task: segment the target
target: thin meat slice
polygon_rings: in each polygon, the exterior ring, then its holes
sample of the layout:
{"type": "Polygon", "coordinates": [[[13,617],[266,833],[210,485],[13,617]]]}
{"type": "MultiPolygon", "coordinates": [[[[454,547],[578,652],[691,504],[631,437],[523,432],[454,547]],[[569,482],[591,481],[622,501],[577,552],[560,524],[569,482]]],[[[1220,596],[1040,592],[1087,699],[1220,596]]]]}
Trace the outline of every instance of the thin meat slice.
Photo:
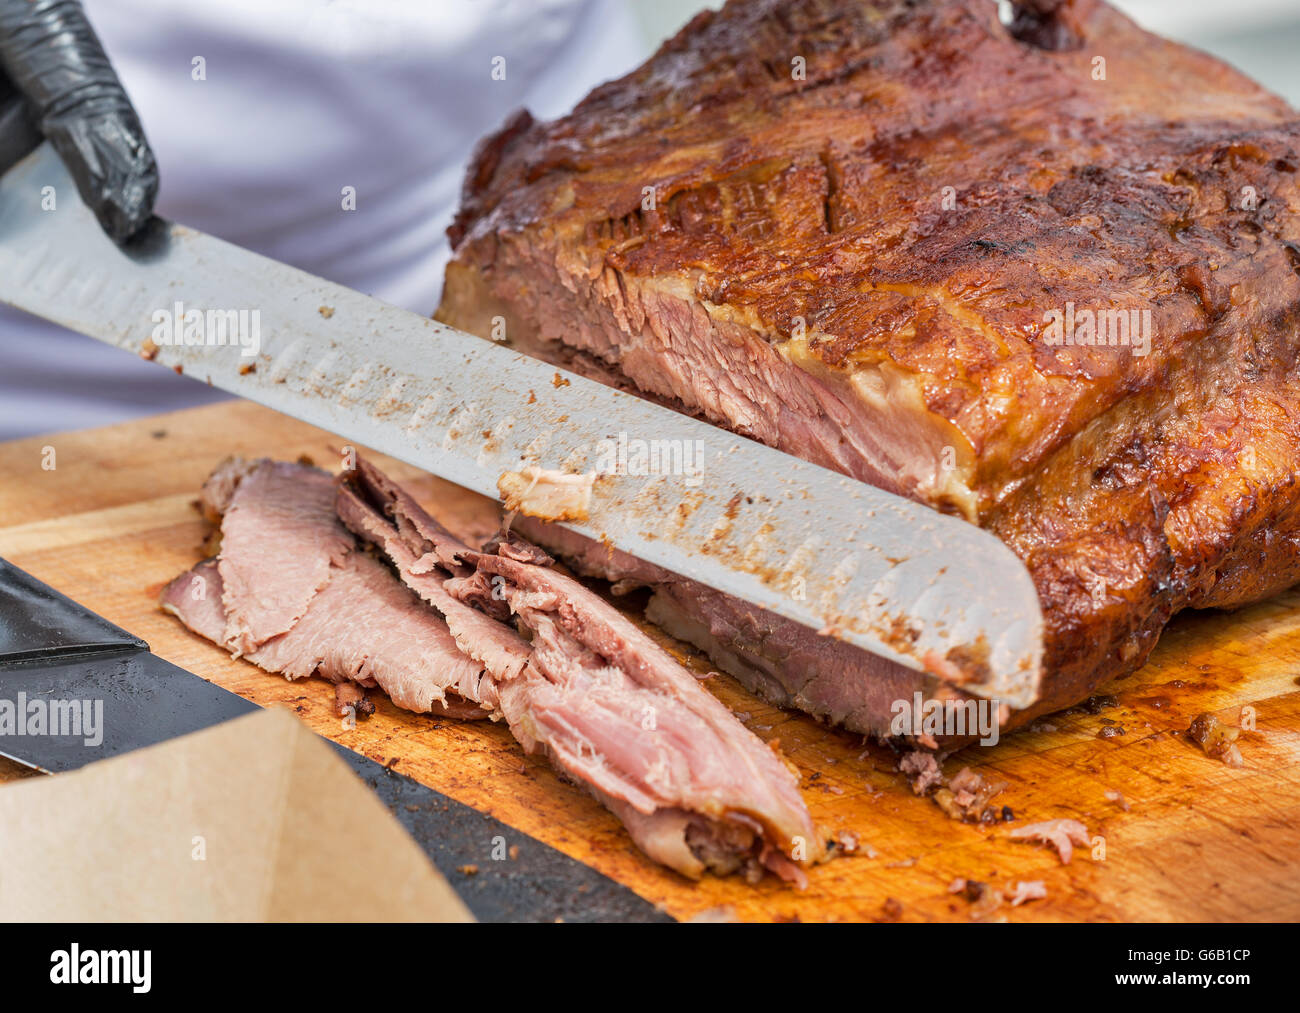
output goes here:
{"type": "Polygon", "coordinates": [[[163,588],[159,600],[160,607],[178,618],[193,632],[218,644],[223,642],[227,619],[222,600],[222,584],[216,558],[203,561],[175,578],[163,588]]]}
{"type": "MultiPolygon", "coordinates": [[[[520,608],[521,621],[534,630],[534,656],[523,677],[500,687],[501,706],[512,731],[529,752],[542,750],[559,769],[586,787],[621,819],[640,848],[653,858],[694,879],[708,870],[722,876],[742,869],[753,876],[765,866],[802,886],[803,872],[786,855],[807,856],[817,845],[793,776],[756,737],[750,750],[733,750],[707,718],[671,696],[650,691],[572,639],[551,616],[534,608],[542,596],[510,589],[507,597],[520,608]],[[771,769],[754,771],[769,759],[771,769]],[[747,753],[758,754],[757,765],[747,753]]],[[[728,713],[737,730],[750,734],[728,713]]]]}
{"type": "MultiPolygon", "coordinates": [[[[476,700],[484,668],[458,651],[445,624],[373,559],[355,552],[346,558],[292,629],[242,656],[265,670],[293,680],[316,674],[336,684],[347,683],[383,689],[397,706],[418,713],[435,713],[458,718],[479,718],[489,716],[476,700]]],[[[226,624],[220,568],[215,560],[206,560],[171,582],[163,591],[161,605],[197,634],[220,643],[226,624]]]]}
{"type": "Polygon", "coordinates": [[[235,492],[242,481],[255,470],[268,462],[267,459],[248,460],[238,456],[233,456],[223,461],[216,467],[205,481],[200,491],[200,503],[205,519],[214,525],[219,525],[222,518],[229,508],[235,492]]]}
{"type": "Polygon", "coordinates": [[[290,632],[263,645],[249,660],[292,679],[319,672],[329,679],[379,685],[399,707],[419,713],[438,711],[461,717],[487,716],[477,702],[484,667],[460,653],[445,623],[423,606],[415,595],[394,578],[382,564],[364,554],[353,553],[335,573],[290,632]]]}
{"type": "Polygon", "coordinates": [[[396,529],[398,535],[413,553],[420,557],[416,563],[416,572],[426,573],[439,566],[456,575],[466,575],[473,570],[461,557],[471,549],[423,509],[413,497],[394,481],[366,460],[358,458],[355,469],[346,476],[365,497],[396,529]]]}
{"type": "MultiPolygon", "coordinates": [[[[581,584],[553,570],[501,556],[484,554],[471,557],[481,572],[505,578],[505,598],[533,639],[533,655],[524,681],[502,691],[502,708],[526,748],[544,747],[557,765],[603,795],[625,804],[646,817],[683,811],[695,817],[687,825],[673,815],[683,835],[693,824],[703,847],[689,848],[697,863],[722,871],[711,857],[715,849],[727,865],[750,853],[782,875],[801,881],[802,874],[781,856],[806,864],[820,856],[820,842],[799,792],[797,777],[780,757],[738,721],[735,716],[630,620],[581,584]]],[[[630,833],[644,824],[662,854],[663,824],[632,821],[630,833]]],[[[699,871],[675,866],[689,875],[699,871]]]]}
{"type": "Polygon", "coordinates": [[[222,643],[238,655],[251,653],[269,640],[290,630],[306,611],[313,598],[330,580],[331,568],[340,564],[353,547],[353,541],[334,511],[334,480],[326,473],[301,464],[263,460],[249,466],[239,462],[224,467],[209,482],[214,494],[208,502],[210,510],[222,505],[220,569],[227,623],[222,643]]]}
{"type": "MultiPolygon", "coordinates": [[[[449,576],[440,568],[418,572],[413,569],[422,557],[416,555],[419,545],[412,549],[412,541],[423,541],[411,524],[400,527],[380,513],[380,508],[370,503],[352,486],[344,484],[338,488],[336,506],[343,523],[359,537],[373,544],[383,552],[393,564],[401,580],[443,617],[457,646],[463,653],[484,665],[498,680],[516,677],[527,662],[532,649],[512,629],[452,595],[444,586],[449,576]]],[[[483,704],[494,710],[494,690],[485,686],[483,704]]],[[[448,532],[444,546],[450,549],[457,543],[448,532]]],[[[418,506],[414,507],[430,525],[436,524],[418,506]]],[[[459,551],[469,551],[462,544],[459,551]]]]}
{"type": "Polygon", "coordinates": [[[475,552],[453,538],[373,466],[361,461],[337,497],[339,513],[348,528],[386,553],[404,581],[446,617],[461,648],[489,669],[500,709],[514,735],[529,752],[542,750],[556,767],[587,788],[622,819],[635,841],[649,856],[688,876],[767,868],[798,883],[804,879],[800,866],[820,857],[819,840],[790,768],[641,630],[582,585],[550,569],[548,555],[520,540],[507,538],[491,542],[494,552],[475,552]],[[504,603],[532,642],[476,610],[504,603]],[[496,630],[468,625],[447,596],[496,630]],[[451,576],[471,564],[474,573],[451,576]]]}
{"type": "Polygon", "coordinates": [[[509,619],[509,609],[487,580],[465,559],[473,551],[424,510],[402,487],[363,458],[357,460],[355,469],[346,475],[335,504],[343,523],[357,536],[375,544],[387,553],[404,580],[424,598],[450,618],[455,633],[466,640],[467,650],[473,655],[495,640],[497,649],[518,660],[519,649],[463,610],[458,610],[435,589],[442,585],[455,601],[496,620],[509,619]]]}
{"type": "MultiPolygon", "coordinates": [[[[488,716],[476,697],[484,668],[457,650],[448,627],[378,562],[355,552],[355,540],[338,519],[334,506],[335,482],[329,475],[305,464],[233,458],[221,463],[204,484],[200,502],[207,517],[220,525],[221,554],[177,578],[164,590],[162,604],[195,631],[267,670],[294,679],[316,674],[338,685],[381,686],[399,707],[421,713],[431,712],[468,718],[488,716]]],[[[339,690],[339,702],[359,702],[350,690],[339,690]]]]}

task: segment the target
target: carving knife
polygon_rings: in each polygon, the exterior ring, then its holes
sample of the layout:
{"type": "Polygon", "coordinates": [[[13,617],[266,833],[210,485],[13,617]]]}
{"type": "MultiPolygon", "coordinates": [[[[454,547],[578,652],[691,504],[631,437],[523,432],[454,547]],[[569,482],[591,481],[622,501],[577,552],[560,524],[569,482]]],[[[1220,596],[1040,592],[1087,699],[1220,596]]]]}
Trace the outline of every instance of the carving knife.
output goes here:
{"type": "Polygon", "coordinates": [[[0,300],[158,363],[397,458],[494,499],[502,475],[529,467],[597,474],[587,519],[566,527],[897,663],[961,685],[967,692],[1023,709],[1038,697],[1044,623],[1036,591],[1023,564],[999,540],[975,526],[699,421],[176,224],[159,220],[125,253],[104,237],[54,152],[45,144],[0,179],[0,300]],[[690,450],[692,469],[609,467],[609,448],[632,440],[690,450]]]}

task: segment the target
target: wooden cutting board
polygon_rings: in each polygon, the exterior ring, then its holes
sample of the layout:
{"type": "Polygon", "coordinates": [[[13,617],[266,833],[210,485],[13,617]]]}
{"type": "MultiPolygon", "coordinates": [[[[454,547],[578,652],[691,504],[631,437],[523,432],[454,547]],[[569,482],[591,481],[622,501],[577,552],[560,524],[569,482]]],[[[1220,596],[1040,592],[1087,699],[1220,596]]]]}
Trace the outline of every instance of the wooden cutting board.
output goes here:
{"type": "MultiPolygon", "coordinates": [[[[1008,785],[996,801],[1011,807],[1016,821],[989,827],[955,823],[928,799],[914,796],[886,750],[761,703],[721,675],[705,683],[761,737],[776,740],[804,774],[803,789],[815,818],[831,830],[855,830],[866,846],[859,855],[816,868],[804,893],[772,881],[752,887],[735,878],[692,883],[643,859],[612,816],[583,792],[558,780],[543,760],[524,756],[504,726],[411,716],[378,699],[376,715],[349,731],[332,712],[333,689],[318,679],[291,683],[230,658],[155,607],[160,586],[200,558],[206,530],[193,505],[209,470],[226,455],[300,457],[336,470],[341,439],[249,403],[230,402],[110,427],[0,444],[0,555],[149,642],[157,654],[264,706],[289,708],[312,728],[596,867],[681,919],[701,914],[750,920],[968,920],[970,904],[947,891],[956,876],[1004,886],[1012,880],[1043,880],[1049,897],[995,914],[1010,920],[1296,920],[1300,916],[1300,595],[1293,593],[1235,614],[1185,614],[1170,627],[1150,663],[1137,675],[1102,688],[1119,702],[1095,714],[1083,711],[1052,717],[1048,729],[1012,734],[993,748],[973,748],[946,765],[950,774],[966,764],[1008,785]],[[1257,730],[1241,735],[1242,769],[1209,759],[1178,734],[1203,710],[1237,725],[1244,707],[1254,708],[1257,730]],[[1079,818],[1099,843],[1063,867],[1049,849],[1007,839],[1013,826],[1058,817],[1079,818]],[[1125,734],[1100,739],[1107,722],[1125,734]],[[1119,791],[1128,809],[1105,795],[1119,791]]],[[[461,536],[486,535],[496,524],[495,504],[376,454],[375,458],[461,536]]],[[[0,769],[0,778],[20,776],[13,766],[0,769]]]]}

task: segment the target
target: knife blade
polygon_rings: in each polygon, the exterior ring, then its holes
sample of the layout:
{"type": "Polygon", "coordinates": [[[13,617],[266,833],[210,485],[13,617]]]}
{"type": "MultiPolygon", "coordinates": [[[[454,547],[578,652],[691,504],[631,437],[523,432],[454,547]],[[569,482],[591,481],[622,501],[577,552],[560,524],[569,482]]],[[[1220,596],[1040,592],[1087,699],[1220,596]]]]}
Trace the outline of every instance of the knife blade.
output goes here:
{"type": "Polygon", "coordinates": [[[407,462],[494,499],[501,475],[529,466],[597,475],[587,521],[564,526],[901,665],[957,683],[969,693],[1024,708],[1038,698],[1044,624],[1035,588],[1021,561],[995,537],[968,523],[736,435],[184,227],[157,220],[144,240],[125,253],[103,236],[53,151],[46,144],[0,179],[0,300],[138,355],[143,349],[159,363],[407,462]],[[610,442],[662,440],[697,456],[689,474],[679,468],[633,469],[608,466],[610,442]]]}

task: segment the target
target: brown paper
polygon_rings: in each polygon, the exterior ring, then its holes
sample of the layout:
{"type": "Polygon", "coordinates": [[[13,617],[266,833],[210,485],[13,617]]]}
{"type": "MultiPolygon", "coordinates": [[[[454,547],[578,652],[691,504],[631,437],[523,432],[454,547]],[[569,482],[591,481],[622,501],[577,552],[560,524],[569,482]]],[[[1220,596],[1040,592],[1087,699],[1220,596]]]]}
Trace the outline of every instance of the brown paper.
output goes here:
{"type": "Polygon", "coordinates": [[[71,772],[0,786],[0,919],[44,921],[474,920],[459,898],[379,800],[320,739],[289,714],[272,709],[71,772]]]}

